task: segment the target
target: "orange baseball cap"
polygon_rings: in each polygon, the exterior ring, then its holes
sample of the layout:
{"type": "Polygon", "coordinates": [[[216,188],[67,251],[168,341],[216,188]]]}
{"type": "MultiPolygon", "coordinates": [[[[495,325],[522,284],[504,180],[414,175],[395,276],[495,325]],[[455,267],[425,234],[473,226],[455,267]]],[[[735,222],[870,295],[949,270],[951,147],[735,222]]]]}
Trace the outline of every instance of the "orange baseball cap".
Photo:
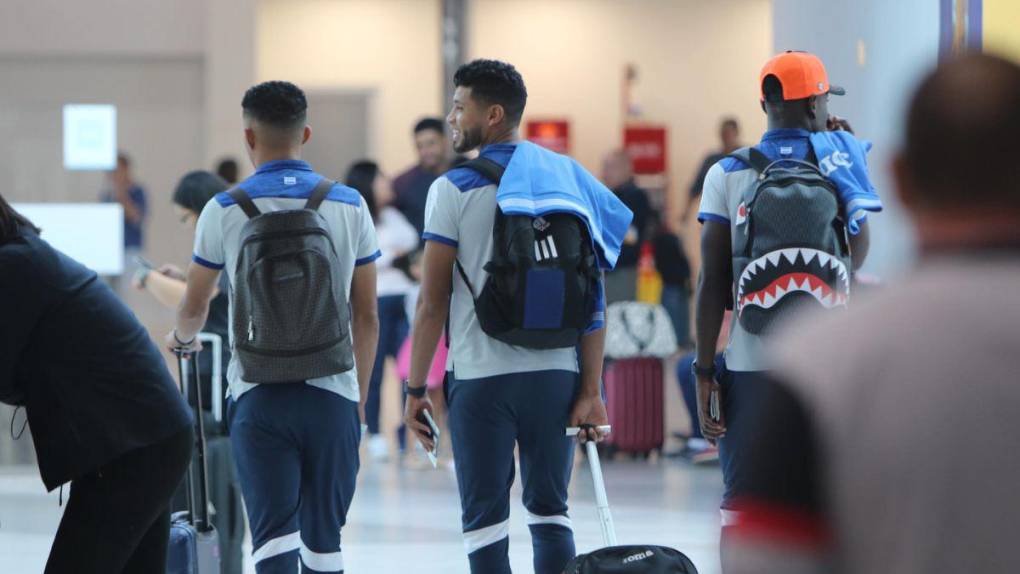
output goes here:
{"type": "MultiPolygon", "coordinates": [[[[766,63],[761,72],[759,80],[759,88],[761,89],[766,76],[773,75],[778,79],[781,85],[784,100],[797,100],[828,93],[834,95],[844,95],[845,91],[842,87],[832,86],[829,82],[826,70],[821,60],[813,54],[801,51],[788,51],[772,58],[766,63]]],[[[763,102],[765,98],[763,90],[760,95],[763,102]]]]}

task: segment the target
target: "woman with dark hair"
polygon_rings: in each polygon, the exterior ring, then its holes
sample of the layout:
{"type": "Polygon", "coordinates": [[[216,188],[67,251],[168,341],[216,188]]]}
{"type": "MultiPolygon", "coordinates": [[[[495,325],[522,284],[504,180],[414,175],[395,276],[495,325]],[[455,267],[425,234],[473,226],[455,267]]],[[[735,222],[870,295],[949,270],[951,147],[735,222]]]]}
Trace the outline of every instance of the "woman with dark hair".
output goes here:
{"type": "MultiPolygon", "coordinates": [[[[208,346],[198,357],[202,385],[204,414],[206,421],[210,501],[217,511],[211,519],[219,534],[222,574],[240,574],[242,570],[242,546],[245,529],[240,490],[229,442],[226,417],[217,423],[212,417],[213,399],[212,377],[213,349],[208,346]]],[[[177,185],[172,196],[173,208],[180,222],[193,233],[199,216],[206,204],[219,193],[227,190],[229,186],[221,177],[206,171],[194,171],[184,175],[177,185]]],[[[171,264],[164,264],[157,269],[142,267],[136,272],[133,283],[136,288],[148,292],[167,308],[177,309],[186,291],[186,277],[181,268],[171,264]]],[[[217,334],[223,340],[220,356],[223,369],[230,362],[228,277],[225,273],[220,276],[219,287],[210,303],[208,316],[202,332],[217,334]]],[[[179,489],[174,501],[174,509],[185,510],[184,489],[179,489]]],[[[194,379],[190,379],[188,397],[195,397],[194,379]]]]}
{"type": "MultiPolygon", "coordinates": [[[[389,180],[380,170],[375,162],[364,160],[355,163],[349,168],[346,179],[347,185],[358,190],[365,199],[375,224],[381,257],[376,261],[377,271],[377,293],[379,305],[378,313],[380,326],[378,347],[366,405],[366,421],[368,428],[368,453],[374,460],[385,460],[388,456],[388,442],[380,433],[379,417],[381,388],[384,363],[387,357],[396,358],[400,348],[408,334],[409,324],[405,309],[405,297],[413,285],[406,273],[394,265],[395,261],[412,252],[417,248],[419,241],[416,230],[401,212],[392,206],[395,196],[389,180]]],[[[398,441],[402,451],[405,445],[403,428],[398,431],[398,441]]]]}
{"type": "MultiPolygon", "coordinates": [[[[215,195],[228,189],[228,184],[218,176],[206,171],[194,171],[185,175],[176,186],[172,198],[174,210],[181,224],[193,233],[202,209],[215,195]]],[[[157,269],[143,264],[135,274],[132,282],[136,289],[147,291],[166,308],[176,309],[185,295],[187,277],[181,268],[172,264],[164,264],[157,269]]],[[[226,274],[222,274],[219,288],[210,304],[210,311],[203,331],[220,335],[223,341],[221,365],[228,365],[230,356],[228,340],[228,310],[229,304],[226,274]]],[[[203,404],[208,409],[212,407],[210,378],[212,361],[211,352],[199,353],[199,369],[203,377],[203,404]]]]}
{"type": "Polygon", "coordinates": [[[71,482],[70,496],[47,562],[46,573],[162,573],[166,568],[169,527],[168,504],[187,467],[192,446],[191,417],[163,357],[135,316],[93,272],[41,240],[38,230],[0,197],[0,342],[0,401],[25,408],[42,479],[48,491],[71,482]]]}

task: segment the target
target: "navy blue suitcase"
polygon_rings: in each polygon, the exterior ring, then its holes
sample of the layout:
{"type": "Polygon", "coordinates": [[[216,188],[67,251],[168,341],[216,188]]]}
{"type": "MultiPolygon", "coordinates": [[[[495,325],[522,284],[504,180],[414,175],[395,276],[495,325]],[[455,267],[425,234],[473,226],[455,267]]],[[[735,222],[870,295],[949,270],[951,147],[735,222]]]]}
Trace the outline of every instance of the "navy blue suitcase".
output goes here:
{"type": "Polygon", "coordinates": [[[182,387],[186,396],[190,361],[196,370],[196,419],[197,486],[195,474],[191,469],[187,472],[186,487],[189,510],[172,515],[167,560],[167,574],[220,574],[219,537],[209,518],[209,505],[205,442],[203,417],[199,415],[202,411],[201,379],[198,375],[197,353],[189,356],[178,353],[178,364],[182,387]]]}

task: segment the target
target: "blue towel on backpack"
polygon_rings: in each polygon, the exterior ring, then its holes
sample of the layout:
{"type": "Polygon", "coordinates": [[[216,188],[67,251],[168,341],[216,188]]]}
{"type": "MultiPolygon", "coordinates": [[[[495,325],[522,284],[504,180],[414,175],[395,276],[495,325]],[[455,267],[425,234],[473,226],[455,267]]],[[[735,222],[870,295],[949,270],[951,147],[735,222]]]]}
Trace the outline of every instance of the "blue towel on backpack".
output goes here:
{"type": "Polygon", "coordinates": [[[616,195],[572,158],[551,151],[525,140],[517,145],[503,175],[496,196],[500,208],[504,214],[538,216],[558,212],[572,213],[582,219],[587,225],[601,269],[614,269],[625,236],[631,224],[633,214],[616,195]]]}
{"type": "Polygon", "coordinates": [[[856,236],[860,231],[860,222],[866,218],[867,212],[880,212],[883,208],[882,203],[868,175],[866,156],[872,146],[871,142],[861,141],[848,132],[841,131],[812,132],[810,139],[822,173],[835,183],[846,211],[850,233],[856,236]]]}

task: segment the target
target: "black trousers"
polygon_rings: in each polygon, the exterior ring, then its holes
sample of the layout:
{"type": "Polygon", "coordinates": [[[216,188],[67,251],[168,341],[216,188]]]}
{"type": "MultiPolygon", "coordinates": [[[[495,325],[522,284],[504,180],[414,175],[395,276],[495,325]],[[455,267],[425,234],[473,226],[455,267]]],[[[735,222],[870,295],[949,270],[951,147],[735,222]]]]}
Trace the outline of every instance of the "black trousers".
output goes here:
{"type": "Polygon", "coordinates": [[[72,482],[68,502],[45,569],[45,574],[158,574],[165,573],[169,532],[169,503],[188,466],[193,443],[193,431],[189,428],[159,443],[132,451],[104,465],[96,471],[72,482]]]}

